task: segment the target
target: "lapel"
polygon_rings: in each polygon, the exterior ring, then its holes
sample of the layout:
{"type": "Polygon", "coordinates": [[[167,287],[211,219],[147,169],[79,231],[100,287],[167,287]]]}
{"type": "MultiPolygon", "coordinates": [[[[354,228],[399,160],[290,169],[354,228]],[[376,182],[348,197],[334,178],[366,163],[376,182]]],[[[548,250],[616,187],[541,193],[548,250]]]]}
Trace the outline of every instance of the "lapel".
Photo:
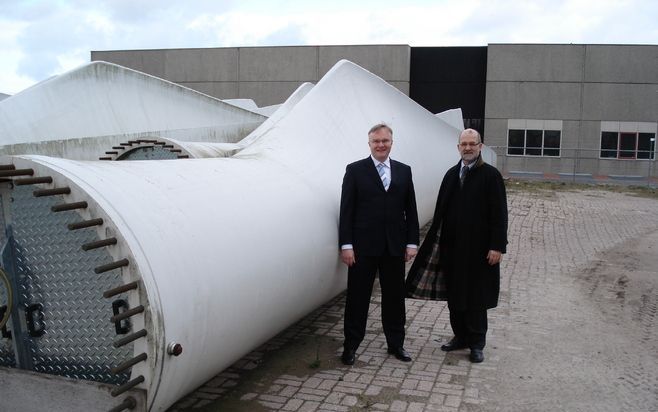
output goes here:
{"type": "Polygon", "coordinates": [[[396,162],[389,158],[389,162],[391,171],[391,183],[390,181],[388,192],[390,192],[396,187],[399,180],[399,172],[398,165],[396,162]]]}
{"type": "Polygon", "coordinates": [[[444,204],[446,200],[447,202],[447,198],[451,197],[456,188],[459,188],[459,176],[461,164],[461,160],[448,171],[446,175],[447,181],[446,193],[447,195],[444,201],[444,204]]]}
{"type": "Polygon", "coordinates": [[[456,173],[454,173],[454,178],[450,179],[451,185],[452,186],[459,186],[460,174],[462,165],[461,160],[454,166],[454,171],[455,169],[456,173]]]}

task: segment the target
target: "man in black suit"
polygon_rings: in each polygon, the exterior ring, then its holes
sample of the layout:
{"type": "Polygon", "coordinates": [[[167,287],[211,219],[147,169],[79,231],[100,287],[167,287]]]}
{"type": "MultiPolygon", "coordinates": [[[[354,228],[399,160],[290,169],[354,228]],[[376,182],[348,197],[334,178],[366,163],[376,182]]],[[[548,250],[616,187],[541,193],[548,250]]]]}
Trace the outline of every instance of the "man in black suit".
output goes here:
{"type": "Polygon", "coordinates": [[[466,129],[460,135],[457,147],[461,157],[459,163],[447,171],[441,184],[432,223],[409,273],[409,279],[436,274],[437,278],[445,281],[451,326],[454,334],[452,340],[440,347],[446,352],[470,347],[470,362],[478,363],[484,360],[483,350],[486,342],[487,324],[487,310],[497,306],[500,286],[500,262],[506,250],[508,213],[505,186],[501,175],[497,169],[483,161],[480,154],[482,144],[480,135],[475,129],[466,129]],[[439,249],[438,266],[433,255],[439,249]]]}
{"type": "Polygon", "coordinates": [[[382,297],[382,321],[388,347],[388,353],[405,362],[412,360],[403,347],[405,335],[405,295],[404,280],[405,262],[415,257],[419,240],[419,227],[411,168],[405,164],[389,159],[393,141],[391,128],[385,124],[377,124],[367,133],[371,156],[348,165],[343,179],[339,223],[339,245],[341,249],[341,259],[348,267],[348,283],[344,324],[344,350],[341,358],[344,365],[354,364],[356,351],[364,338],[370,300],[375,276],[378,271],[382,297]]]}

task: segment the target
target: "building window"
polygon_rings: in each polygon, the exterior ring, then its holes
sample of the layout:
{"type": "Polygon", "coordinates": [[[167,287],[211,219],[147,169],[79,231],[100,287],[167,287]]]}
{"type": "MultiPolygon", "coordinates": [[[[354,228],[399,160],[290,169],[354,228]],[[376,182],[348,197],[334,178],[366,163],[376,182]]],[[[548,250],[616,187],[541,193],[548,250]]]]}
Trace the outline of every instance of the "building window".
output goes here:
{"type": "Polygon", "coordinates": [[[655,159],[655,140],[656,134],[643,132],[621,132],[601,131],[601,137],[600,158],[625,159],[655,159]]]}
{"type": "Polygon", "coordinates": [[[618,132],[607,132],[603,131],[601,137],[601,151],[600,158],[617,158],[618,142],[618,132]]]}
{"type": "Polygon", "coordinates": [[[561,132],[556,130],[544,130],[544,139],[543,143],[544,151],[544,156],[553,156],[557,157],[560,156],[560,148],[561,132]]]}
{"type": "Polygon", "coordinates": [[[542,156],[555,157],[560,157],[560,152],[561,130],[518,129],[508,129],[508,155],[542,156]]]}
{"type": "Polygon", "coordinates": [[[508,155],[524,155],[525,139],[525,130],[520,130],[510,129],[508,132],[508,155]]]}
{"type": "Polygon", "coordinates": [[[638,133],[637,156],[638,159],[655,159],[655,153],[656,135],[653,133],[638,133]]]}

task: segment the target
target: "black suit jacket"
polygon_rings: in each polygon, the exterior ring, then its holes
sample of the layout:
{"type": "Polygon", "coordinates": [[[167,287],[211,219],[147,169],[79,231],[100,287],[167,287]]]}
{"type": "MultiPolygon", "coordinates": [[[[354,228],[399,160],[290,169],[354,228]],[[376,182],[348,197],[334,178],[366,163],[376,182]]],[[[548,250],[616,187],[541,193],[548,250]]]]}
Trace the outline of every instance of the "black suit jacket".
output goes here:
{"type": "Polygon", "coordinates": [[[339,223],[339,245],[352,244],[356,254],[366,256],[381,256],[387,253],[393,256],[404,256],[407,244],[419,244],[419,227],[415,196],[411,170],[409,166],[391,159],[391,181],[388,192],[385,190],[371,156],[348,165],[343,179],[339,223]]]}

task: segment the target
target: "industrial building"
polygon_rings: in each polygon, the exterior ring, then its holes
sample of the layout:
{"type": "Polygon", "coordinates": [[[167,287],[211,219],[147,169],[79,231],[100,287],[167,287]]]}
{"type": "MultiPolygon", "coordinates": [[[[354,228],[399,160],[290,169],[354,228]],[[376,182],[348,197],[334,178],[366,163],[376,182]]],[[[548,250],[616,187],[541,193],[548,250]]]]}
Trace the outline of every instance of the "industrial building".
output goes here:
{"type": "Polygon", "coordinates": [[[631,179],[636,178],[656,179],[655,142],[658,125],[658,45],[528,44],[490,44],[482,47],[413,47],[401,45],[254,47],[106,51],[91,51],[91,59],[112,62],[157,76],[221,99],[251,98],[260,106],[281,103],[303,82],[317,82],[339,59],[348,59],[375,73],[433,113],[457,107],[462,109],[465,126],[480,130],[486,143],[498,153],[498,167],[506,174],[550,174],[558,176],[631,179]]]}

